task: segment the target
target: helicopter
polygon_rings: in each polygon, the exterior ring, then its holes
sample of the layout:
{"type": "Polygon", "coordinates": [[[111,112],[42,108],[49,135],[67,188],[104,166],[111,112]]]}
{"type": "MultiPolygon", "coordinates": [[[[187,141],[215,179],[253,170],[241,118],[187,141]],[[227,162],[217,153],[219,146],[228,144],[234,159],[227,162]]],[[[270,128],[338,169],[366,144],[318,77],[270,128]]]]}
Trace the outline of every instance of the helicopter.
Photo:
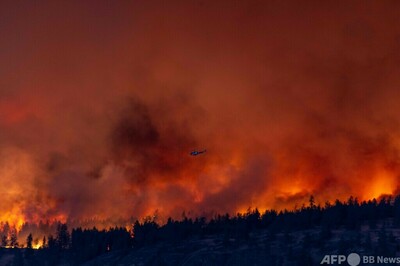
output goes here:
{"type": "Polygon", "coordinates": [[[191,156],[196,156],[206,152],[208,150],[205,149],[200,151],[194,150],[191,152],[190,153],[191,156]]]}

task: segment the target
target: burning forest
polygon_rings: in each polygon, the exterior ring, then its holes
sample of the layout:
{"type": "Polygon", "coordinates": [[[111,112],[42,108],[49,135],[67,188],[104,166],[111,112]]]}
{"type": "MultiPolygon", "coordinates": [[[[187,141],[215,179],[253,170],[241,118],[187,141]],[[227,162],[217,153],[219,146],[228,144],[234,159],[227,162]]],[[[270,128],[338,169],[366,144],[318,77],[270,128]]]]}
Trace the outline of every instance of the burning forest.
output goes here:
{"type": "Polygon", "coordinates": [[[31,233],[32,247],[43,247],[43,239],[56,234],[60,225],[67,224],[69,229],[96,230],[123,228],[131,236],[136,221],[152,220],[160,227],[172,220],[204,218],[208,220],[223,214],[234,216],[257,208],[262,214],[268,210],[300,210],[313,195],[316,205],[355,198],[360,202],[393,198],[400,193],[400,106],[398,101],[400,78],[400,25],[398,21],[399,4],[392,1],[346,2],[324,1],[251,1],[247,2],[219,1],[164,2],[159,1],[111,2],[104,1],[36,2],[17,3],[5,1],[0,3],[0,66],[0,236],[9,247],[16,241],[23,244],[31,233]]]}

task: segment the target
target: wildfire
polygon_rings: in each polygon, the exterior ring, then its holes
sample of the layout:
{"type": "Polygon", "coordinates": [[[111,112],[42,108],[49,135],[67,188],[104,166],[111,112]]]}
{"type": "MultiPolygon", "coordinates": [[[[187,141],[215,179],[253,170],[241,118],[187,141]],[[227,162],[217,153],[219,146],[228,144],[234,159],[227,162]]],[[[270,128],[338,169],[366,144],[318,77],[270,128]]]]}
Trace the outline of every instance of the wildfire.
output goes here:
{"type": "Polygon", "coordinates": [[[395,177],[391,174],[387,172],[383,172],[374,176],[373,180],[369,185],[368,184],[366,189],[365,196],[366,199],[377,198],[383,195],[389,195],[393,194],[393,193],[396,188],[395,177]]]}
{"type": "Polygon", "coordinates": [[[14,227],[19,231],[24,223],[25,223],[25,218],[23,214],[22,215],[21,210],[15,210],[15,208],[14,207],[13,211],[2,214],[0,214],[0,221],[7,222],[12,226],[14,227]]]}
{"type": "Polygon", "coordinates": [[[38,242],[33,244],[32,247],[34,249],[40,249],[43,245],[42,241],[38,241],[38,242]]]}

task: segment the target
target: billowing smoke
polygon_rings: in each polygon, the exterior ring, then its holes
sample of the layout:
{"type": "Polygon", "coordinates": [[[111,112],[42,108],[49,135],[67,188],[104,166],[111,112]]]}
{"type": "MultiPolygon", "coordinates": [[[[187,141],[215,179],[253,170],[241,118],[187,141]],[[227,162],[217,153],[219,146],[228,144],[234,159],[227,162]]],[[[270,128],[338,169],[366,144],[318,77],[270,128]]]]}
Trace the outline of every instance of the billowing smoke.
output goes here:
{"type": "Polygon", "coordinates": [[[42,219],[75,220],[95,219],[112,221],[157,214],[162,220],[169,216],[179,217],[183,212],[197,215],[243,211],[249,207],[268,208],[291,208],[305,203],[312,194],[318,203],[355,196],[362,200],[398,192],[400,167],[400,108],[398,103],[400,32],[397,15],[400,7],[396,2],[385,1],[373,2],[252,2],[234,3],[230,1],[182,2],[110,3],[82,3],[0,4],[0,36],[5,36],[0,47],[0,220],[9,220],[14,224],[42,219]],[[190,156],[192,149],[208,149],[204,155],[190,156]]]}

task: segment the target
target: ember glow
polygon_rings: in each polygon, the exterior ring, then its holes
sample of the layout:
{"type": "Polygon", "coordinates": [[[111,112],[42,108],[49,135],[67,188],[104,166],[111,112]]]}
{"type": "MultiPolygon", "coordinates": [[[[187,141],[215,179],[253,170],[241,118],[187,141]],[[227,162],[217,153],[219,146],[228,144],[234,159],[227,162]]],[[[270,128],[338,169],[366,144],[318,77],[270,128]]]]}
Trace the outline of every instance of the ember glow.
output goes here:
{"type": "Polygon", "coordinates": [[[252,1],[160,2],[156,1],[114,2],[50,2],[0,3],[0,10],[0,131],[0,219],[20,228],[24,222],[96,220],[114,223],[134,217],[139,218],[156,215],[161,221],[169,216],[180,218],[183,212],[192,215],[245,211],[250,207],[284,209],[302,205],[313,194],[317,203],[353,197],[364,200],[399,192],[400,156],[400,107],[399,103],[400,67],[400,25],[398,21],[399,3],[386,1],[352,2],[252,1]],[[201,157],[188,155],[194,149],[208,149],[201,157]]]}

